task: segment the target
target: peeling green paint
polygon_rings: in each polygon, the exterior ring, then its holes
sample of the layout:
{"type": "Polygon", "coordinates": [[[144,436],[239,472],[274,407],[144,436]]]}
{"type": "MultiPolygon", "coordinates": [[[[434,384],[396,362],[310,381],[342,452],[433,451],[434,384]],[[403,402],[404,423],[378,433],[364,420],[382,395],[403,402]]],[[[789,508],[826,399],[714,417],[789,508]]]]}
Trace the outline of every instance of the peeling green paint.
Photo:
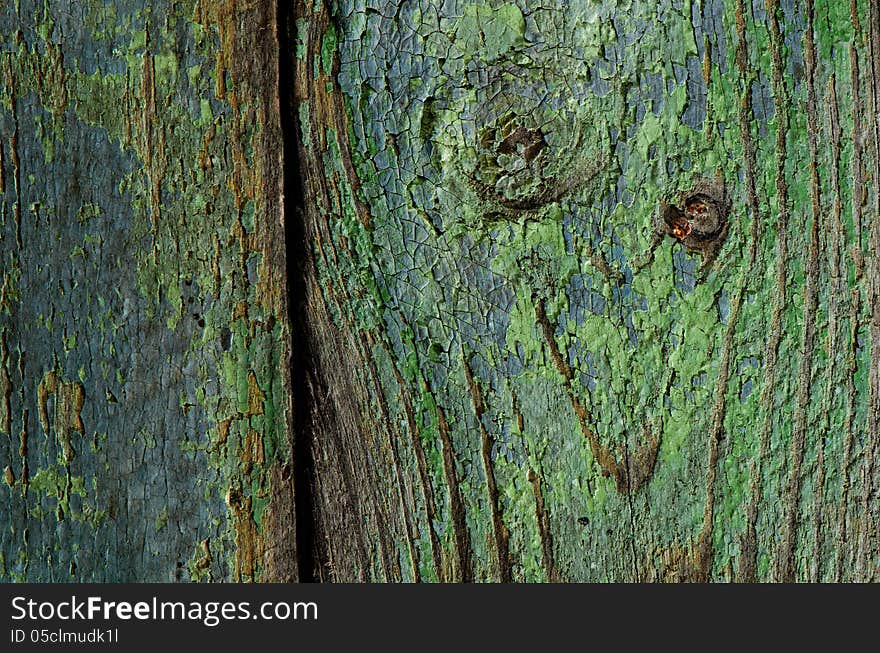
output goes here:
{"type": "MultiPolygon", "coordinates": [[[[489,434],[490,455],[517,580],[547,579],[552,573],[579,580],[674,577],[734,578],[756,475],[767,478],[756,527],[772,548],[774,507],[783,503],[797,356],[803,327],[811,205],[804,58],[804,10],[777,7],[785,43],[774,43],[765,9],[743,5],[749,59],[743,68],[737,61],[737,1],[699,4],[598,2],[576,7],[538,7],[525,3],[451,3],[428,20],[422,9],[393,3],[396,13],[371,14],[346,1],[332,15],[340,29],[338,85],[348,112],[349,152],[339,146],[338,132],[327,130],[319,157],[336,196],[321,208],[332,242],[315,245],[320,284],[333,321],[386,341],[370,349],[391,411],[388,422],[406,425],[405,404],[391,397],[411,397],[430,479],[425,488],[412,452],[403,474],[434,497],[434,514],[416,497],[414,518],[440,536],[442,564],[454,566],[460,539],[449,517],[451,485],[457,482],[464,504],[467,546],[477,578],[492,576],[493,519],[480,452],[478,419],[489,434]],[[709,265],[668,238],[654,246],[653,218],[662,202],[672,202],[700,180],[720,177],[732,196],[731,227],[717,260],[709,265]],[[788,153],[782,164],[793,222],[779,353],[781,381],[763,403],[768,325],[771,321],[779,240],[774,232],[778,112],[786,112],[788,153]],[[622,459],[650,440],[647,429],[657,434],[656,457],[645,487],[625,497],[602,474],[585,430],[622,459]],[[755,149],[758,216],[748,208],[740,116],[745,109],[755,149]],[[773,109],[771,41],[781,53],[791,106],[773,109]],[[456,479],[444,468],[439,410],[446,414],[456,479]],[[763,460],[756,437],[770,405],[772,460],[763,460]],[[462,358],[485,394],[479,415],[471,405],[462,358]],[[349,193],[345,157],[358,175],[360,207],[336,199],[349,193]],[[536,516],[541,504],[549,512],[552,567],[536,516]],[[711,535],[711,557],[701,557],[703,533],[711,535]],[[537,325],[536,303],[544,305],[549,325],[537,325]],[[538,470],[540,489],[529,484],[525,468],[538,470]],[[709,433],[720,428],[717,464],[709,433]],[[700,487],[709,465],[717,465],[709,487],[700,487]],[[577,417],[575,406],[586,407],[588,421],[577,417]],[[747,262],[753,236],[756,263],[747,262]]],[[[867,55],[846,11],[817,4],[817,16],[836,15],[835,21],[815,20],[814,36],[823,58],[817,70],[820,104],[819,192],[825,205],[831,202],[827,110],[829,75],[833,68],[840,108],[843,158],[852,153],[849,63],[830,56],[832,42],[867,55]]],[[[822,268],[813,371],[825,370],[830,278],[822,268]]],[[[811,389],[806,424],[815,424],[822,410],[842,429],[846,409],[841,401],[820,410],[823,381],[811,389]]],[[[825,483],[839,488],[840,437],[825,445],[825,483]]],[[[858,249],[849,220],[849,160],[841,160],[844,241],[858,249]]],[[[864,399],[866,348],[861,350],[853,388],[864,399]]],[[[316,112],[300,106],[301,132],[316,128],[316,112]]],[[[756,554],[758,579],[772,572],[766,548],[756,554]]],[[[796,556],[809,561],[812,543],[802,537],[796,556]]],[[[321,61],[330,61],[326,39],[320,43],[321,61]]],[[[815,465],[815,445],[810,444],[805,465],[815,465]]],[[[812,507],[801,508],[809,525],[812,507]]]]}

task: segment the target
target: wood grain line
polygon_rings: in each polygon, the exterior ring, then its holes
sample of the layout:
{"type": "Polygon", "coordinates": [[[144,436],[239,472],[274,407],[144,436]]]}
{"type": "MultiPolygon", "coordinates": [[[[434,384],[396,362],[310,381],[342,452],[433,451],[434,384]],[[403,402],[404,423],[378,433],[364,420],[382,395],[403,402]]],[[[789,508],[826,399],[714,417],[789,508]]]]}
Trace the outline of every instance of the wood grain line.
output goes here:
{"type": "Polygon", "coordinates": [[[806,436],[805,432],[812,385],[811,370],[815,344],[816,314],[818,304],[819,256],[819,224],[822,217],[820,187],[818,168],[818,140],[817,102],[815,84],[814,4],[812,0],[806,0],[807,26],[804,38],[804,45],[807,91],[807,129],[810,158],[809,168],[812,211],[809,252],[806,264],[806,286],[804,291],[802,335],[798,367],[796,408],[789,457],[789,475],[783,502],[783,534],[777,560],[777,579],[786,582],[793,582],[797,575],[794,559],[800,510],[800,491],[802,483],[802,470],[806,436]]]}
{"type": "Polygon", "coordinates": [[[497,568],[498,580],[502,582],[510,582],[512,573],[510,559],[509,536],[508,530],[503,520],[499,494],[492,457],[493,441],[482,420],[485,409],[485,405],[479,385],[475,380],[467,356],[463,354],[463,367],[481,437],[481,457],[486,477],[486,483],[493,524],[493,538],[497,568]]]}

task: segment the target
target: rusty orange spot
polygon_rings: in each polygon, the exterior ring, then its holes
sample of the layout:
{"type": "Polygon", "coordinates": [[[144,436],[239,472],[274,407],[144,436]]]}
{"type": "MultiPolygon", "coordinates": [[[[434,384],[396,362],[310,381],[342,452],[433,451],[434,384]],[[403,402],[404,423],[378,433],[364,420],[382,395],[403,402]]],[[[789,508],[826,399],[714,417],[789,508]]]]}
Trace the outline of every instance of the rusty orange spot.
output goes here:
{"type": "Polygon", "coordinates": [[[693,214],[697,216],[703,216],[708,212],[708,208],[705,203],[698,201],[692,203],[687,206],[687,212],[693,214]]]}
{"type": "Polygon", "coordinates": [[[692,229],[690,222],[685,219],[677,219],[672,226],[672,235],[678,239],[683,240],[691,233],[692,229]]]}

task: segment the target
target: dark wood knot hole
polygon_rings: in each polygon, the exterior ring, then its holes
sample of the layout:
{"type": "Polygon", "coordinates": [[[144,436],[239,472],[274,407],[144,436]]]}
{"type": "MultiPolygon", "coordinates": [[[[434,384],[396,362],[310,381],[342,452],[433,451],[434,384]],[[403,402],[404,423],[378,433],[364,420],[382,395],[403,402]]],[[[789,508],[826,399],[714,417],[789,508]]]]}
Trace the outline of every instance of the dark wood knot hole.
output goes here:
{"type": "Polygon", "coordinates": [[[729,224],[730,203],[723,182],[719,180],[701,180],[690,190],[681,194],[675,203],[661,204],[662,229],[668,235],[678,240],[686,249],[700,252],[707,256],[712,256],[722,244],[728,232],[729,224]]]}

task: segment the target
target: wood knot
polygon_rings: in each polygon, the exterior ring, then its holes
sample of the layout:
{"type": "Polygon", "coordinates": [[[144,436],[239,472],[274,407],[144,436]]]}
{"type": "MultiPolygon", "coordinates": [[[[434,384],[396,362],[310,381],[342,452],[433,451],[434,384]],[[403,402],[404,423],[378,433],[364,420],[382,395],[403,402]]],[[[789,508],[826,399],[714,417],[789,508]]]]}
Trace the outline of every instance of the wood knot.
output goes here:
{"type": "MultiPolygon", "coordinates": [[[[548,146],[542,129],[528,129],[520,125],[516,125],[512,115],[505,126],[509,128],[499,133],[499,129],[492,127],[484,130],[483,139],[485,145],[490,147],[494,145],[494,149],[499,156],[508,155],[528,165],[548,146]],[[515,128],[509,129],[513,124],[515,128]]],[[[515,168],[521,168],[523,165],[514,165],[515,168]]]]}
{"type": "Polygon", "coordinates": [[[567,182],[559,179],[549,171],[555,152],[550,148],[544,132],[540,127],[529,128],[522,118],[511,113],[504,116],[497,122],[482,129],[479,134],[477,165],[470,176],[474,188],[483,199],[495,201],[504,208],[520,211],[532,210],[556,200],[569,186],[567,182]]]}
{"type": "Polygon", "coordinates": [[[486,67],[477,65],[467,76],[473,92],[462,96],[456,111],[461,129],[458,141],[448,143],[453,149],[449,156],[482,204],[482,215],[513,218],[525,212],[534,212],[558,201],[593,178],[607,157],[607,135],[583,114],[581,93],[583,84],[573,73],[578,70],[574,64],[560,67],[560,62],[529,61],[525,64],[504,62],[486,67]]]}
{"type": "Polygon", "coordinates": [[[722,179],[698,181],[690,190],[680,194],[674,204],[661,203],[657,230],[678,240],[687,250],[701,252],[706,264],[715,258],[729,231],[730,201],[722,179]]]}

